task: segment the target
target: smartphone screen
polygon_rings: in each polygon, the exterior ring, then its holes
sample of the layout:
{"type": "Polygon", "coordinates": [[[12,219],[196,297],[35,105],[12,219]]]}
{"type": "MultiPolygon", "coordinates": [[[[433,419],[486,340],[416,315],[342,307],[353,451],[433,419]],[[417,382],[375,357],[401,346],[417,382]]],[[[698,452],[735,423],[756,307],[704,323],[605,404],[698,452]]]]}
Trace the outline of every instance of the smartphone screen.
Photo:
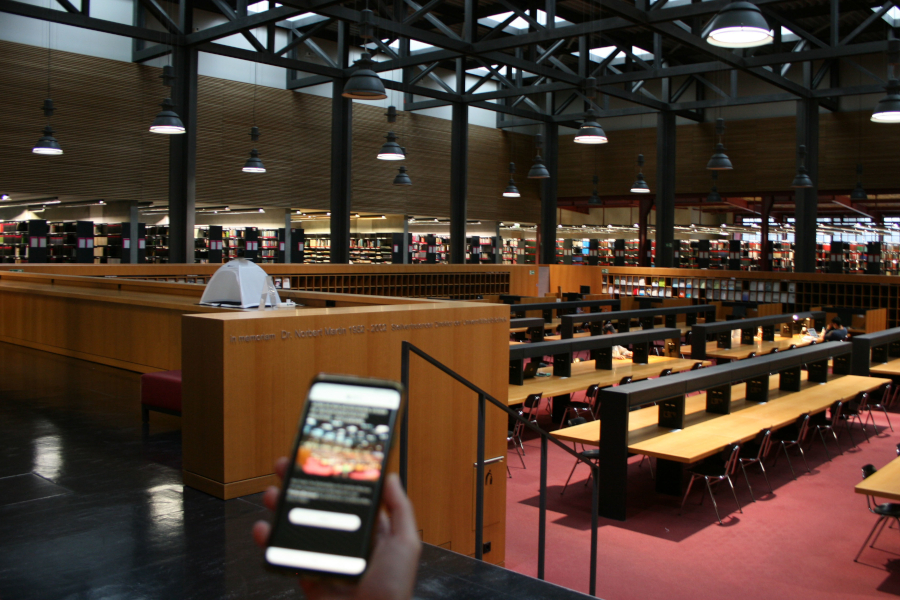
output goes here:
{"type": "Polygon", "coordinates": [[[322,375],[311,386],[290,465],[283,484],[281,500],[265,554],[266,562],[275,566],[355,577],[361,575],[366,569],[372,534],[378,514],[383,480],[402,397],[400,387],[390,382],[368,382],[364,379],[337,381],[322,375]]]}

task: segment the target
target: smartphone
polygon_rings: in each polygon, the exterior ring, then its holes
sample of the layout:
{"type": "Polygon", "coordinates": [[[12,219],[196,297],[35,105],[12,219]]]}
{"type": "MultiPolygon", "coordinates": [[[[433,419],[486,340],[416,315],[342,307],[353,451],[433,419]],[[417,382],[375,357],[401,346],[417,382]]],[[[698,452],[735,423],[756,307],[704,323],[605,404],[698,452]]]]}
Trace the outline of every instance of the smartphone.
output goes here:
{"type": "Polygon", "coordinates": [[[356,579],[366,571],[381,499],[382,488],[394,435],[404,403],[404,389],[399,383],[383,380],[331,375],[318,375],[311,384],[281,492],[278,508],[265,552],[266,564],[276,567],[356,579]]]}

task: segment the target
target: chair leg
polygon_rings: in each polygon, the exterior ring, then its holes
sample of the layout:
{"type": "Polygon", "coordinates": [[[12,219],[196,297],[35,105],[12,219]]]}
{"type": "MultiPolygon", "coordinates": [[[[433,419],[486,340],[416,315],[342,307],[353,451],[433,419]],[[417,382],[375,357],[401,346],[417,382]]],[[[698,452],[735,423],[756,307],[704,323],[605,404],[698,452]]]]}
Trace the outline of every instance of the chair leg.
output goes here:
{"type": "Polygon", "coordinates": [[[510,471],[508,463],[507,464],[506,469],[507,467],[508,478],[512,478],[511,471],[510,471]]]}
{"type": "Polygon", "coordinates": [[[817,427],[817,430],[823,443],[823,446],[826,453],[826,456],[829,462],[831,462],[831,458],[827,448],[827,444],[823,432],[822,434],[822,429],[817,427]]]}
{"type": "Polygon", "coordinates": [[[774,492],[770,483],[767,476],[767,473],[764,466],[763,461],[761,458],[758,462],[760,466],[765,479],[769,490],[770,490],[770,493],[774,494],[774,492]]]}
{"type": "Polygon", "coordinates": [[[852,432],[850,428],[850,424],[849,419],[847,419],[843,422],[845,422],[845,429],[847,432],[851,442],[851,448],[857,446],[854,439],[853,440],[852,432]]]}
{"type": "Polygon", "coordinates": [[[882,522],[881,526],[871,541],[870,548],[874,548],[874,545],[888,523],[889,522],[887,517],[882,517],[882,522]]]}
{"type": "Polygon", "coordinates": [[[527,468],[524,462],[524,459],[522,454],[520,451],[514,439],[513,442],[513,447],[515,450],[518,456],[519,457],[523,467],[523,470],[527,468]]]}
{"type": "Polygon", "coordinates": [[[887,421],[892,432],[894,429],[892,426],[888,413],[884,404],[880,404],[881,408],[885,415],[887,421]]]}
{"type": "Polygon", "coordinates": [[[799,440],[796,444],[796,446],[801,455],[809,473],[811,473],[811,470],[807,461],[805,457],[805,454],[802,448],[800,442],[799,444],[799,440]]]}
{"type": "MultiPolygon", "coordinates": [[[[784,451],[784,453],[788,462],[794,480],[796,480],[796,475],[793,469],[792,465],[787,448],[787,447],[784,441],[782,441],[781,446],[784,451]]],[[[776,459],[777,461],[777,456],[776,459]]]]}
{"type": "Polygon", "coordinates": [[[711,500],[712,501],[717,519],[720,525],[723,525],[722,521],[719,514],[713,492],[708,477],[704,477],[705,481],[710,494],[711,500]]]}
{"type": "MultiPolygon", "coordinates": [[[[861,554],[862,553],[879,524],[886,518],[883,516],[878,519],[869,533],[863,544],[854,559],[854,562],[858,562],[858,559],[861,554]]],[[[874,539],[873,542],[874,545],[874,539]]]]}
{"type": "Polygon", "coordinates": [[[737,496],[733,483],[730,477],[730,475],[726,474],[726,479],[732,491],[735,500],[741,514],[743,513],[742,508],[737,496]]]}
{"type": "Polygon", "coordinates": [[[566,482],[562,491],[561,492],[561,496],[563,495],[572,477],[577,466],[580,461],[576,459],[575,463],[566,482]]]}
{"type": "Polygon", "coordinates": [[[749,490],[751,495],[752,502],[755,502],[755,496],[754,496],[747,472],[744,464],[741,460],[740,464],[742,469],[743,474],[748,485],[749,490]]]}
{"type": "Polygon", "coordinates": [[[144,423],[148,423],[149,421],[149,410],[146,406],[142,406],[141,408],[142,414],[142,422],[144,423]]]}
{"type": "Polygon", "coordinates": [[[692,475],[689,481],[689,483],[681,504],[679,515],[683,514],[683,508],[695,480],[695,477],[692,475]]]}

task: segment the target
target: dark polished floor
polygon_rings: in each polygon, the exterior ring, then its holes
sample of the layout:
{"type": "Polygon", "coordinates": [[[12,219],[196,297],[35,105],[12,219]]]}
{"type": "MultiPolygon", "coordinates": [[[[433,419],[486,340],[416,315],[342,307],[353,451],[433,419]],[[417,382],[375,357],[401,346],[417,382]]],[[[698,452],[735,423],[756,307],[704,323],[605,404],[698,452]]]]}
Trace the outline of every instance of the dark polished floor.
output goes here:
{"type": "MultiPolygon", "coordinates": [[[[259,495],[224,501],[182,486],[179,418],[153,413],[148,430],[141,427],[138,374],[0,343],[0,597],[4,600],[35,599],[252,599],[295,598],[302,597],[293,578],[272,574],[262,568],[261,554],[250,539],[251,523],[267,515],[259,495]]],[[[580,594],[426,545],[420,567],[416,598],[581,598],[580,594]]]]}

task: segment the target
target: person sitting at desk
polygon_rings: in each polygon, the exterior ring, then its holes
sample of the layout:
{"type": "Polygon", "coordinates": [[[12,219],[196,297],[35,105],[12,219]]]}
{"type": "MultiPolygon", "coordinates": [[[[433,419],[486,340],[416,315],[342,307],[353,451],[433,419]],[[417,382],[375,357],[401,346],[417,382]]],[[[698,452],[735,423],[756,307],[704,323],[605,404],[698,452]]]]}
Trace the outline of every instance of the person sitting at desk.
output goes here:
{"type": "Polygon", "coordinates": [[[839,317],[835,316],[822,335],[819,339],[819,341],[844,341],[848,336],[848,330],[843,326],[839,317]]]}
{"type": "MultiPolygon", "coordinates": [[[[615,359],[620,359],[622,360],[632,358],[633,353],[622,346],[614,345],[612,348],[612,357],[615,359]]],[[[611,323],[607,323],[603,329],[603,335],[618,333],[616,329],[611,323]]]]}

